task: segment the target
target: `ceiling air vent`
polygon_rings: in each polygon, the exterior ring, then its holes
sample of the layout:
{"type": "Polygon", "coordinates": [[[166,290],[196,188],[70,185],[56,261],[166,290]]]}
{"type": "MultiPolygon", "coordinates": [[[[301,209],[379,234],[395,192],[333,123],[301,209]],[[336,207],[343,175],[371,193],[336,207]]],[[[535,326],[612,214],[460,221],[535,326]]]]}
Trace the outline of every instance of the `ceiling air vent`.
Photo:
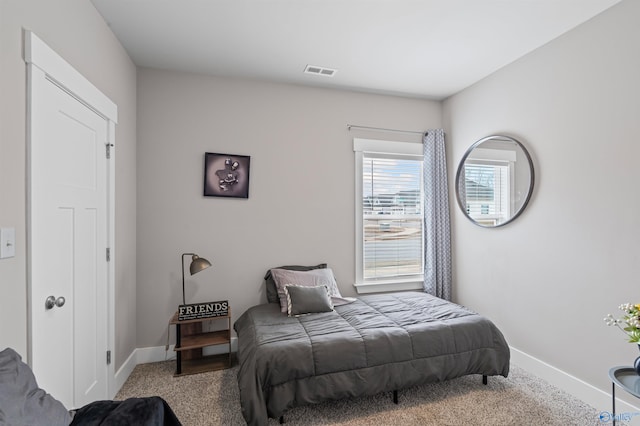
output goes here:
{"type": "Polygon", "coordinates": [[[320,75],[328,77],[332,77],[338,71],[335,69],[311,65],[307,65],[305,68],[304,72],[308,74],[320,75]]]}

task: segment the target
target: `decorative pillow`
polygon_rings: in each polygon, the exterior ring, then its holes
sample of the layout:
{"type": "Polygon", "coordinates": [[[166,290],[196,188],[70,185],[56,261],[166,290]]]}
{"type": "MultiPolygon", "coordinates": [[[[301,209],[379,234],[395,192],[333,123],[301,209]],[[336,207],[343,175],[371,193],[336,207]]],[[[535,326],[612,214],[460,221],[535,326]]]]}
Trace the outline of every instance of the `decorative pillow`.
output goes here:
{"type": "Polygon", "coordinates": [[[71,415],[62,404],[52,396],[38,387],[36,380],[29,366],[22,362],[20,355],[11,348],[7,348],[0,353],[0,424],[15,425],[69,425],[72,419],[71,415]]]}
{"type": "Polygon", "coordinates": [[[284,269],[274,268],[271,272],[275,282],[281,307],[283,313],[287,313],[287,301],[285,291],[285,286],[291,284],[301,286],[327,286],[330,297],[342,297],[338,289],[332,270],[329,268],[306,271],[293,271],[284,269]]]}
{"type": "MultiPolygon", "coordinates": [[[[279,303],[279,297],[276,285],[274,280],[270,268],[264,276],[264,280],[266,281],[266,287],[267,299],[269,303],[279,303]]],[[[305,266],[297,265],[283,266],[273,269],[281,269],[299,271],[306,271],[318,269],[322,269],[327,268],[327,263],[323,263],[313,266],[305,266]]]]}
{"type": "Polygon", "coordinates": [[[314,313],[328,312],[333,311],[333,307],[327,286],[323,285],[319,286],[309,286],[285,285],[284,290],[287,300],[287,313],[289,317],[298,316],[314,313]]]}

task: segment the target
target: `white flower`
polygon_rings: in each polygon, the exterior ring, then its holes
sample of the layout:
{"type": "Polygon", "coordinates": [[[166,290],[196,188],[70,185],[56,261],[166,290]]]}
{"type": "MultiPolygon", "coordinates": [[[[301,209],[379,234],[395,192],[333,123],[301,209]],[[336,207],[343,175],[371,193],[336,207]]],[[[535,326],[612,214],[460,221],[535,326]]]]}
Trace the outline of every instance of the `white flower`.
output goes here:
{"type": "Polygon", "coordinates": [[[626,304],[621,304],[619,307],[619,309],[625,312],[630,312],[633,308],[635,306],[629,303],[624,303],[626,304]]]}
{"type": "Polygon", "coordinates": [[[605,323],[609,326],[610,326],[614,325],[616,321],[611,314],[608,314],[604,319],[605,323]]]}
{"type": "Polygon", "coordinates": [[[629,342],[640,344],[640,304],[622,303],[618,308],[625,313],[621,318],[614,318],[612,314],[608,314],[604,319],[604,322],[609,326],[615,326],[628,337],[629,342]]]}

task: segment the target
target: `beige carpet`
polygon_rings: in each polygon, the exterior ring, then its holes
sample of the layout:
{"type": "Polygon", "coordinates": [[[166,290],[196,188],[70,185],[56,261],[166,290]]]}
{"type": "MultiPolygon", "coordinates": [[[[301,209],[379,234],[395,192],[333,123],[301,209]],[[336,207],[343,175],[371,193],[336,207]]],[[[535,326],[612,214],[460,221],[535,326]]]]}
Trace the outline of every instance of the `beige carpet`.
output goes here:
{"type": "MultiPolygon", "coordinates": [[[[463,425],[512,426],[531,425],[602,425],[598,418],[599,412],[594,408],[576,399],[564,392],[512,365],[509,377],[489,377],[488,386],[482,385],[481,376],[469,376],[442,383],[431,384],[399,391],[399,405],[393,403],[391,393],[294,408],[285,414],[285,425],[335,425],[354,426],[421,425],[456,426],[463,425]]],[[[174,378],[175,360],[156,363],[138,365],[117,395],[116,399],[157,395],[165,399],[185,426],[214,425],[228,426],[245,424],[240,408],[239,395],[236,378],[237,368],[174,378]]],[[[279,425],[278,419],[269,419],[269,425],[279,425]]]]}

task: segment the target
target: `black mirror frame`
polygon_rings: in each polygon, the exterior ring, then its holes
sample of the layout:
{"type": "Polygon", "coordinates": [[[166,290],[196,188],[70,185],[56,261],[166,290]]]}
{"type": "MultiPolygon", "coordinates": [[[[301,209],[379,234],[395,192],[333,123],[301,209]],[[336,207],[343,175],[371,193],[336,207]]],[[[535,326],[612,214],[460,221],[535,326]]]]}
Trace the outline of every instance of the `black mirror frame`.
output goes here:
{"type": "Polygon", "coordinates": [[[469,147],[461,159],[456,172],[455,181],[455,190],[457,203],[465,217],[477,226],[490,229],[501,227],[513,222],[524,211],[532,196],[535,182],[535,173],[532,159],[528,151],[522,143],[515,138],[503,135],[492,135],[483,138],[477,141],[469,147]],[[459,180],[462,169],[471,152],[480,145],[489,140],[500,140],[513,142],[522,149],[527,160],[530,171],[530,182],[527,195],[522,205],[513,216],[507,220],[497,225],[489,226],[480,224],[469,216],[466,211],[466,199],[464,204],[460,198],[460,187],[459,180]]]}

